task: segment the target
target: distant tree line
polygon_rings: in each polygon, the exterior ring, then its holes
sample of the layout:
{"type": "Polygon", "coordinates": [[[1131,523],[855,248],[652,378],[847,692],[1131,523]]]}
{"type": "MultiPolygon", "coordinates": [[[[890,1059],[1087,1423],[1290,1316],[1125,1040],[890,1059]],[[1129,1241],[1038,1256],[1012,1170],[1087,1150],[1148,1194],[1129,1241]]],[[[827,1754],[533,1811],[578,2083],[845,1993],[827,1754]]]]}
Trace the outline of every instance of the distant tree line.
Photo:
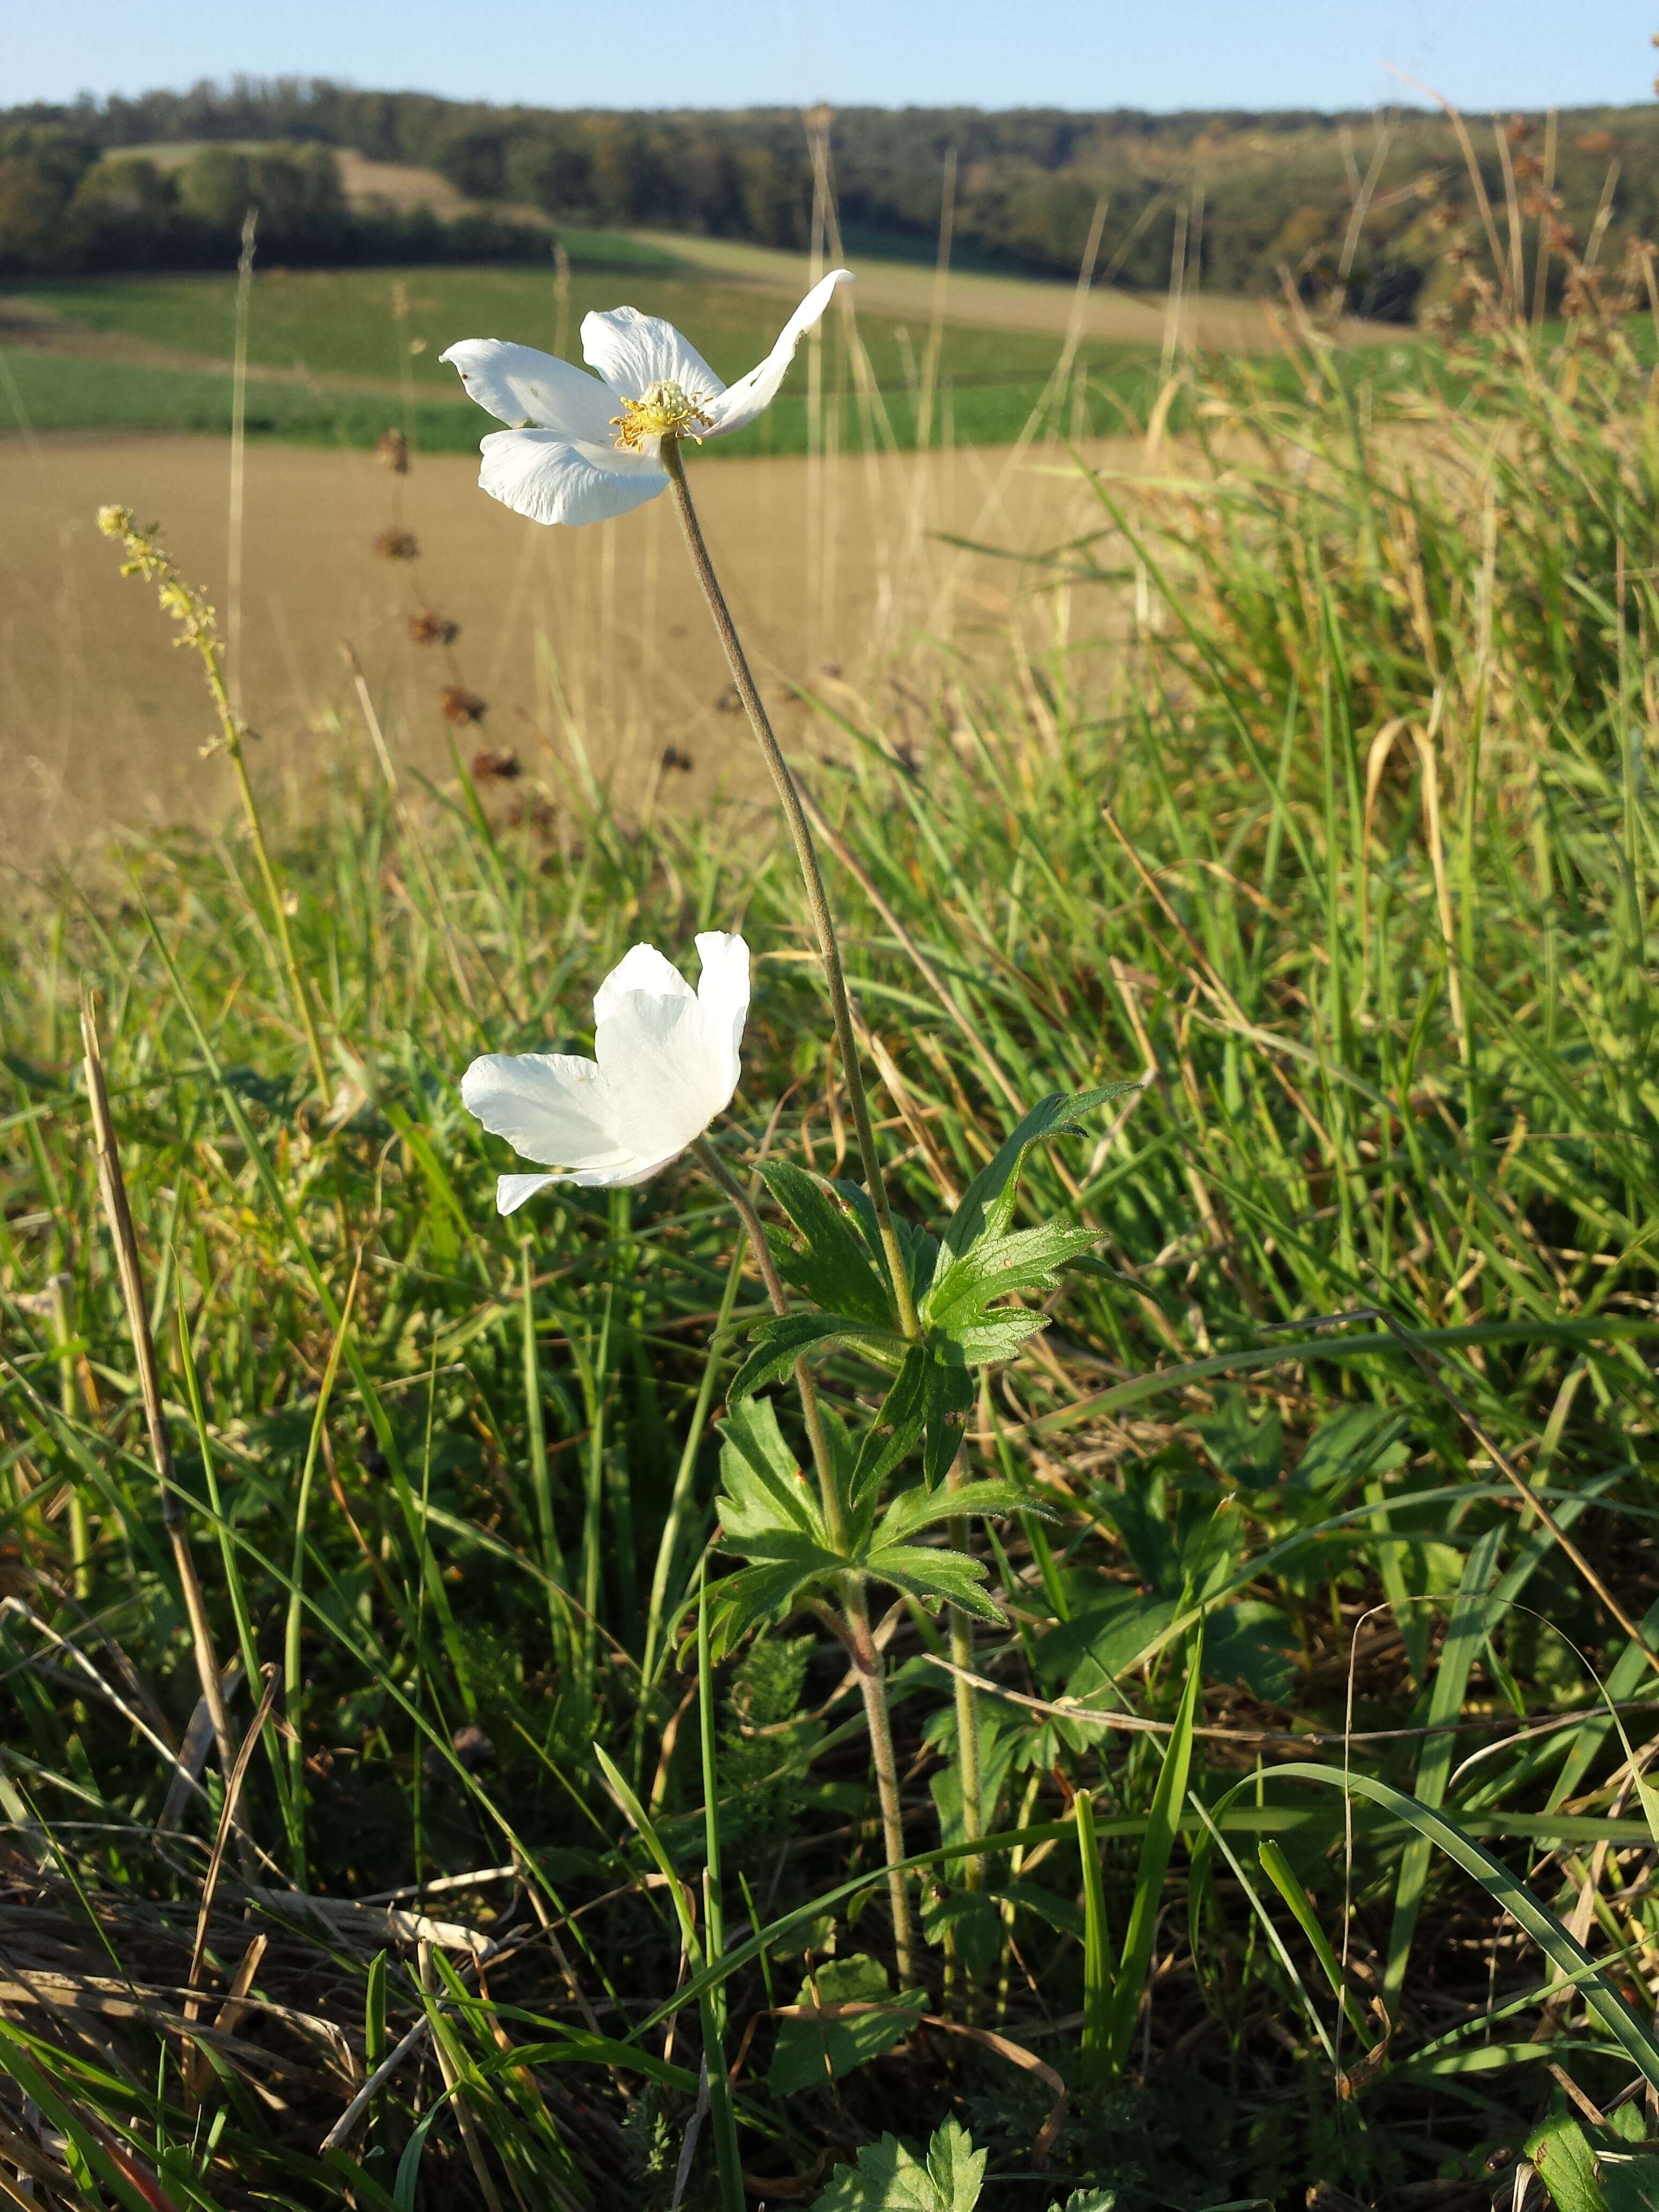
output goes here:
{"type": "MultiPolygon", "coordinates": [[[[1457,289],[1455,240],[1510,257],[1517,234],[1528,258],[1541,231],[1616,258],[1633,240],[1659,237],[1659,110],[1647,106],[1470,125],[1474,171],[1450,121],[1415,109],[1389,118],[1304,112],[1188,114],[849,108],[830,118],[827,145],[840,222],[854,242],[923,253],[939,230],[947,156],[954,156],[953,233],[958,249],[984,264],[1075,273],[1102,201],[1108,206],[1096,273],[1139,290],[1162,289],[1173,276],[1223,292],[1265,292],[1289,281],[1311,297],[1339,290],[1352,311],[1403,319],[1457,289]]],[[[417,257],[439,251],[482,258],[544,249],[487,221],[368,216],[345,206],[327,149],[432,167],[474,204],[533,210],[568,225],[675,229],[800,248],[814,221],[814,162],[797,111],[618,112],[500,106],[282,79],[13,111],[0,118],[0,268],[208,264],[235,254],[229,204],[252,194],[269,249],[293,261],[417,257]],[[204,152],[169,177],[119,151],[167,143],[279,143],[283,151],[249,156],[245,176],[204,152]]]]}
{"type": "Polygon", "coordinates": [[[336,151],[315,140],[251,151],[210,143],[178,164],[105,151],[76,122],[0,120],[0,276],[21,276],[96,270],[221,269],[235,264],[247,210],[258,210],[259,249],[264,260],[296,266],[495,260],[550,255],[547,234],[492,213],[468,213],[443,221],[429,209],[352,208],[343,191],[336,151]]]}

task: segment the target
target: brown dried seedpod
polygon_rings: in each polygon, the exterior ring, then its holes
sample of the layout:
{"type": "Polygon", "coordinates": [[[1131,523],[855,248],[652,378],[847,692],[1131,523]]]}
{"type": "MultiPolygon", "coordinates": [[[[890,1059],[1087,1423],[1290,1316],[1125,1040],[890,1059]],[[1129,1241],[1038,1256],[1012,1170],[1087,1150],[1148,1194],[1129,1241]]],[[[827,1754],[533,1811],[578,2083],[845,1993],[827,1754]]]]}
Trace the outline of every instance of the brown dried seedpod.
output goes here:
{"type": "Polygon", "coordinates": [[[440,696],[440,708],[446,720],[456,725],[475,724],[482,720],[488,709],[486,701],[459,684],[445,686],[440,696]]]}
{"type": "Polygon", "coordinates": [[[495,781],[510,782],[517,780],[523,773],[520,762],[513,750],[482,747],[474,754],[471,766],[475,782],[486,783],[495,781]]]}
{"type": "Polygon", "coordinates": [[[411,617],[409,625],[409,634],[412,641],[417,645],[435,644],[446,647],[453,645],[459,636],[460,627],[458,623],[428,608],[411,617]]]}
{"type": "Polygon", "coordinates": [[[404,433],[393,428],[383,433],[377,441],[374,448],[376,458],[394,474],[400,476],[407,474],[410,467],[409,445],[404,433]]]}
{"type": "Polygon", "coordinates": [[[381,532],[374,541],[374,550],[376,554],[389,560],[413,560],[418,557],[419,550],[417,541],[412,533],[395,527],[389,527],[381,532]]]}

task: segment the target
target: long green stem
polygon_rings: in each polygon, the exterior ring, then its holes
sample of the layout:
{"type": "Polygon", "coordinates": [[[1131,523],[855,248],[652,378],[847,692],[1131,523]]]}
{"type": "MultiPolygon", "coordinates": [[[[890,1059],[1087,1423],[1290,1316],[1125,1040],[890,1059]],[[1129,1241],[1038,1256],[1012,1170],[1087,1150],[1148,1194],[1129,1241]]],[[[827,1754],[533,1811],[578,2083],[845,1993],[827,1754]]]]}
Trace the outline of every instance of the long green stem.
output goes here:
{"type": "MultiPolygon", "coordinates": [[[[722,1845],[713,1668],[708,1628],[705,1561],[699,1584],[697,1626],[698,1698],[705,1812],[706,1849],[703,1882],[705,1960],[710,1966],[721,1961],[726,1949],[722,1879],[722,1845]]],[[[727,2017],[726,1989],[723,1984],[713,1987],[705,1996],[706,2017],[714,2031],[705,2052],[723,2198],[738,2212],[744,2201],[732,2099],[724,2056],[727,2017]]]]}
{"type": "Polygon", "coordinates": [[[325,1432],[327,1413],[361,1276],[361,1257],[353,1274],[318,1397],[296,1498],[289,1606],[285,1627],[283,1674],[289,1735],[289,1796],[285,1808],[289,1826],[293,1877],[302,1892],[309,1888],[303,1729],[305,1694],[301,1647],[307,1517],[315,1468],[325,1432]]]}
{"type": "MultiPolygon", "coordinates": [[[[957,1607],[950,1610],[950,1642],[954,1675],[954,1699],[957,1729],[957,1756],[962,1798],[963,1835],[965,1842],[976,1843],[983,1833],[982,1787],[977,1696],[969,1677],[975,1672],[973,1632],[969,1617],[957,1607]]],[[[969,1523],[964,1516],[953,1518],[947,1524],[949,1541],[958,1552],[968,1552],[970,1542],[969,1523]]],[[[963,1861],[962,1874],[964,1888],[977,1889],[983,1886],[984,1862],[976,1856],[963,1861]]],[[[950,1488],[960,1487],[963,1473],[963,1455],[959,1452],[946,1482],[950,1488]]]]}
{"type": "MultiPolygon", "coordinates": [[[[842,1632],[853,1660],[865,1705],[882,1820],[897,1960],[902,1980],[912,1979],[915,1970],[915,1942],[908,1888],[896,1864],[905,1856],[900,1790],[881,1655],[874,1638],[862,1577],[848,1575],[843,1587],[842,1632]]],[[[828,1540],[839,1551],[847,1541],[846,1516],[814,1378],[804,1358],[796,1362],[794,1376],[816,1473],[828,1540]]],[[[692,1148],[702,1165],[731,1200],[741,1220],[773,1310],[780,1316],[788,1312],[788,1300],[757,1213],[743,1187],[705,1137],[697,1139],[692,1148]]]]}
{"type": "Polygon", "coordinates": [[[732,678],[771,775],[799,861],[831,1000],[839,1050],[868,1192],[875,1206],[903,1335],[910,1339],[920,1334],[915,1302],[877,1152],[839,947],[819,861],[801,797],[763,706],[712,562],[690,492],[676,439],[665,438],[660,452],[693,565],[727,659],[732,678]]]}
{"type": "MultiPolygon", "coordinates": [[[[908,1340],[921,1331],[906,1260],[898,1237],[877,1151],[839,946],[822,871],[801,797],[763,703],[702,534],[676,439],[663,441],[662,456],[691,560],[738,693],[772,779],[797,855],[831,1001],[838,1047],[868,1191],[875,1208],[902,1332],[908,1340]]],[[[872,1629],[863,1577],[851,1574],[843,1592],[848,1640],[865,1702],[883,1824],[898,1966],[902,1981],[914,1977],[915,1951],[908,1890],[896,1866],[904,1855],[901,1800],[882,1658],[872,1629]]],[[[797,1364],[796,1379],[831,1542],[839,1547],[845,1541],[845,1516],[813,1379],[804,1359],[797,1364]]],[[[741,1188],[706,1143],[699,1143],[698,1155],[737,1206],[775,1312],[787,1311],[787,1300],[757,1216],[741,1188]]]]}
{"type": "MultiPolygon", "coordinates": [[[[68,1299],[72,1278],[61,1270],[52,1274],[49,1284],[56,1356],[59,1368],[60,1402],[66,1423],[74,1421],[77,1408],[71,1325],[68,1299]]],[[[87,1604],[92,1596],[90,1532],[84,1486],[78,1479],[70,1487],[69,1503],[73,1592],[78,1603],[87,1604]]]]}

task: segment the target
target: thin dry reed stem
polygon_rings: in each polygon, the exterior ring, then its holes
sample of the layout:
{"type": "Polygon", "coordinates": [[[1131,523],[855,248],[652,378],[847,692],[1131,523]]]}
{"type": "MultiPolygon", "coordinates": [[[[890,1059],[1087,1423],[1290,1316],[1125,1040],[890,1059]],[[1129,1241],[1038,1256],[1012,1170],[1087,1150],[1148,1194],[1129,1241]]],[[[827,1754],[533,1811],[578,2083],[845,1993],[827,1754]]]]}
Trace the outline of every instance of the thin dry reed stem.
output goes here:
{"type": "MultiPolygon", "coordinates": [[[[115,1252],[162,1512],[185,1604],[201,1694],[211,1721],[221,1765],[228,1787],[236,1757],[205,1601],[190,1547],[184,1503],[175,1482],[169,1432],[143,1288],[137,1239],[110,1111],[91,994],[82,991],[80,1016],[84,1069],[93,1121],[100,1192],[115,1252]]],[[[234,1820],[240,1850],[251,1853],[252,1841],[239,1813],[234,1820]]]]}

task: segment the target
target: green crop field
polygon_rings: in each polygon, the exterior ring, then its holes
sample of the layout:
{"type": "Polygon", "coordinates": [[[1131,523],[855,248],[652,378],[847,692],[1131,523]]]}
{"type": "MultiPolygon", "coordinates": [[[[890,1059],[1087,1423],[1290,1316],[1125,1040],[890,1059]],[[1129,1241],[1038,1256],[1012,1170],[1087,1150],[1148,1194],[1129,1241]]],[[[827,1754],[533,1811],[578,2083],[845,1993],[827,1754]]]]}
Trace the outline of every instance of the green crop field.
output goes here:
{"type": "MultiPolygon", "coordinates": [[[[438,356],[459,335],[501,336],[551,350],[562,327],[573,354],[582,314],[627,301],[679,323],[728,381],[763,357],[788,308],[768,292],[708,279],[576,277],[562,323],[550,276],[514,270],[422,270],[408,272],[313,272],[266,277],[256,286],[250,324],[248,417],[251,432],[365,443],[404,418],[398,385],[406,363],[420,443],[428,450],[460,450],[489,428],[438,356]],[[407,290],[407,322],[393,318],[393,283],[407,290]]],[[[230,422],[235,280],[213,277],[94,279],[35,288],[15,301],[14,311],[45,313],[56,326],[101,335],[108,352],[76,355],[54,345],[11,345],[1,349],[0,403],[38,430],[131,427],[226,430],[230,422]],[[180,364],[163,368],[153,356],[165,349],[180,364]],[[124,340],[142,357],[121,358],[124,340]]],[[[1018,435],[1042,394],[1059,355],[1053,337],[951,327],[940,350],[933,436],[994,444],[1018,435]]],[[[927,337],[884,317],[860,320],[884,409],[900,444],[912,443],[927,337]]],[[[1149,348],[1091,347],[1084,358],[1094,390],[1081,419],[1085,429],[1115,426],[1115,404],[1139,404],[1158,364],[1149,348]]],[[[781,407],[763,426],[730,442],[730,451],[802,452],[807,448],[805,363],[781,407]]],[[[841,410],[842,446],[861,442],[864,421],[840,340],[830,337],[825,404],[841,410]]]]}
{"type": "MultiPolygon", "coordinates": [[[[252,287],[248,334],[250,432],[362,445],[404,416],[405,391],[421,444],[429,451],[461,450],[484,428],[439,356],[460,336],[493,336],[579,356],[582,315],[626,301],[680,325],[728,381],[768,351],[790,307],[791,258],[750,249],[695,248],[710,258],[704,267],[638,238],[573,233],[572,273],[562,296],[551,267],[259,271],[252,287]]],[[[0,424],[55,430],[137,428],[225,430],[230,422],[237,281],[231,276],[148,276],[39,283],[0,296],[0,424]]],[[[932,383],[930,442],[1002,443],[1020,434],[1060,360],[1070,287],[978,276],[963,282],[992,289],[945,321],[936,358],[931,353],[932,276],[898,265],[872,273],[885,306],[857,316],[877,412],[860,400],[844,328],[832,316],[823,343],[823,402],[841,447],[915,441],[924,388],[932,383]],[[970,319],[991,312],[1041,323],[1036,327],[994,326],[970,319]],[[892,313],[894,297],[908,298],[915,313],[892,313]]],[[[1147,410],[1160,375],[1158,348],[1141,340],[1084,338],[1064,393],[1050,393],[1050,420],[1067,434],[1109,432],[1147,410]]],[[[809,447],[805,355],[780,405],[763,425],[720,450],[789,453],[809,447]]]]}
{"type": "MultiPolygon", "coordinates": [[[[456,380],[438,356],[461,336],[509,337],[550,350],[557,339],[561,318],[552,272],[520,267],[265,272],[255,281],[247,354],[252,368],[307,370],[318,375],[398,378],[405,357],[418,388],[449,391],[456,380]],[[405,296],[407,319],[401,324],[393,314],[396,292],[405,296]]],[[[767,289],[696,272],[666,274],[646,265],[637,274],[573,270],[565,318],[567,348],[579,358],[581,318],[626,301],[685,329],[719,374],[730,380],[752,366],[771,345],[790,303],[767,289]]],[[[19,301],[25,312],[32,301],[80,327],[222,362],[234,350],[236,290],[234,276],[89,278],[33,288],[19,301]]],[[[950,326],[941,356],[940,373],[957,378],[1041,376],[1052,368],[1058,346],[1054,336],[950,326]]],[[[878,382],[900,387],[927,343],[926,321],[910,328],[908,351],[893,318],[860,319],[878,382]]]]}

